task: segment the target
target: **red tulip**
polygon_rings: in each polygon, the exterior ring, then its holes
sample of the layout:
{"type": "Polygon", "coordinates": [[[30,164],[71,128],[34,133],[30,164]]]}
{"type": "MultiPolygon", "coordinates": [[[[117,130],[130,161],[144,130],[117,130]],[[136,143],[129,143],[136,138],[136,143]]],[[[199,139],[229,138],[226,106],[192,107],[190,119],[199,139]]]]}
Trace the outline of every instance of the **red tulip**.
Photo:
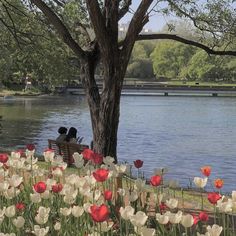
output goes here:
{"type": "Polygon", "coordinates": [[[209,166],[205,166],[201,168],[201,170],[202,174],[208,177],[209,175],[210,177],[211,171],[211,167],[209,166]]]}
{"type": "Polygon", "coordinates": [[[92,219],[96,222],[102,222],[107,220],[109,216],[110,213],[108,207],[106,205],[102,204],[101,206],[97,206],[95,205],[91,206],[90,211],[91,209],[91,214],[90,212],[92,219]]]}
{"type": "Polygon", "coordinates": [[[208,193],[208,199],[210,203],[215,205],[220,198],[221,200],[221,195],[219,193],[211,192],[213,193],[208,193]]]}
{"type": "Polygon", "coordinates": [[[105,200],[109,201],[110,200],[112,199],[112,191],[108,190],[105,190],[104,192],[104,196],[105,200]]]}
{"type": "Polygon", "coordinates": [[[160,210],[161,212],[166,210],[167,206],[164,202],[161,202],[159,205],[160,210]]]}
{"type": "Polygon", "coordinates": [[[109,170],[101,168],[102,169],[98,169],[95,171],[93,173],[94,178],[99,182],[103,182],[108,178],[109,170]]]}
{"type": "Polygon", "coordinates": [[[35,145],[33,144],[27,144],[26,147],[29,151],[31,151],[35,150],[35,145]]]}
{"type": "Polygon", "coordinates": [[[18,149],[16,152],[20,154],[21,158],[23,156],[25,151],[22,149],[18,149]]]}
{"type": "Polygon", "coordinates": [[[20,203],[16,203],[15,208],[16,206],[16,209],[20,211],[25,209],[25,207],[24,203],[18,202],[20,203]]]}
{"type": "Polygon", "coordinates": [[[218,178],[218,180],[217,178],[214,182],[215,187],[219,189],[223,187],[224,181],[223,180],[218,178]]]}
{"type": "Polygon", "coordinates": [[[209,218],[208,214],[205,212],[200,212],[199,215],[199,219],[204,222],[207,222],[209,218]]]}
{"type": "Polygon", "coordinates": [[[158,175],[154,175],[156,176],[152,176],[150,180],[151,185],[155,186],[159,186],[160,185],[162,181],[162,177],[158,175]]]}
{"type": "Polygon", "coordinates": [[[6,163],[8,160],[8,155],[5,153],[1,153],[0,156],[0,162],[2,163],[6,163]]]}
{"type": "Polygon", "coordinates": [[[34,187],[33,185],[35,191],[38,193],[42,193],[46,191],[46,187],[47,187],[45,183],[41,181],[39,182],[35,184],[34,183],[34,187]]]}
{"type": "Polygon", "coordinates": [[[84,159],[87,160],[92,160],[94,155],[94,152],[90,149],[84,149],[82,153],[84,159]]]}
{"type": "Polygon", "coordinates": [[[194,223],[194,225],[198,224],[199,220],[199,216],[197,216],[193,214],[192,214],[194,221],[193,225],[194,223]]]}
{"type": "Polygon", "coordinates": [[[143,166],[143,161],[138,159],[134,161],[134,166],[139,169],[140,168],[143,166]]]}
{"type": "Polygon", "coordinates": [[[52,187],[52,191],[55,193],[58,193],[62,191],[63,187],[64,186],[60,183],[56,184],[55,183],[52,187]]]}
{"type": "Polygon", "coordinates": [[[100,165],[103,163],[103,156],[101,154],[95,153],[94,152],[92,159],[92,161],[95,163],[93,164],[100,165]]]}

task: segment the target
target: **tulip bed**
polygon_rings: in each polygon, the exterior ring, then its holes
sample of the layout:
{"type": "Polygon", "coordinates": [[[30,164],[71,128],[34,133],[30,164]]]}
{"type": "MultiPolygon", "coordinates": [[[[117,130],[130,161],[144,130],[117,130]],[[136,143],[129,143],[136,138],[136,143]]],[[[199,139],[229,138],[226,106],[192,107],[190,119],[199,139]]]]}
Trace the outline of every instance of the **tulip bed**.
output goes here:
{"type": "Polygon", "coordinates": [[[55,156],[53,150],[44,150],[45,167],[41,169],[35,154],[34,146],[29,145],[24,153],[20,151],[13,152],[9,155],[4,153],[0,154],[0,235],[16,236],[33,235],[39,236],[50,235],[80,236],[118,235],[127,236],[138,235],[143,236],[162,235],[217,236],[221,235],[228,236],[236,236],[234,213],[236,209],[236,191],[232,191],[232,196],[221,196],[220,191],[224,180],[218,179],[214,181],[214,191],[203,194],[203,190],[210,178],[211,169],[208,165],[200,170],[205,177],[194,177],[194,184],[200,189],[199,200],[201,207],[200,212],[191,213],[186,209],[180,209],[180,202],[185,201],[176,197],[175,191],[170,191],[170,187],[164,185],[164,170],[158,173],[150,178],[148,182],[141,177],[140,170],[143,164],[142,160],[136,160],[133,165],[137,170],[137,179],[127,178],[130,174],[130,165],[122,164],[114,164],[113,157],[103,157],[88,149],[81,154],[75,153],[73,156],[76,168],[72,174],[67,171],[67,164],[62,161],[62,156],[55,156]],[[204,208],[204,203],[207,199],[212,206],[213,211],[208,214],[204,208]]]}

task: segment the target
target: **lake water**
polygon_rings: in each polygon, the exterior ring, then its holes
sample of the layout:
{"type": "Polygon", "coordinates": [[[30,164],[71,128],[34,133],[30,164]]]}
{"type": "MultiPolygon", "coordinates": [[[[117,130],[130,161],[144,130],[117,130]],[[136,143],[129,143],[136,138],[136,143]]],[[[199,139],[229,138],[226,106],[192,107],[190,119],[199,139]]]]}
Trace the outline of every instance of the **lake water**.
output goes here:
{"type": "MultiPolygon", "coordinates": [[[[133,160],[140,159],[144,160],[143,170],[146,176],[152,176],[154,168],[167,167],[169,170],[166,178],[170,178],[179,180],[182,186],[188,186],[191,179],[195,176],[202,176],[199,170],[202,165],[209,165],[213,167],[212,178],[223,178],[225,182],[223,191],[228,192],[236,188],[236,102],[236,98],[216,97],[179,97],[171,96],[167,97],[163,96],[123,96],[121,102],[121,112],[118,139],[118,157],[120,161],[127,161],[131,164],[133,160]]],[[[89,144],[92,139],[90,117],[88,108],[85,97],[75,96],[69,96],[67,97],[54,97],[20,98],[6,100],[0,99],[0,116],[3,116],[2,126],[3,126],[0,136],[0,147],[11,148],[19,148],[23,147],[28,143],[35,143],[37,146],[37,152],[42,153],[43,149],[47,147],[47,138],[56,138],[58,127],[63,126],[69,127],[74,125],[79,131],[79,135],[84,136],[84,143],[89,144]]]]}

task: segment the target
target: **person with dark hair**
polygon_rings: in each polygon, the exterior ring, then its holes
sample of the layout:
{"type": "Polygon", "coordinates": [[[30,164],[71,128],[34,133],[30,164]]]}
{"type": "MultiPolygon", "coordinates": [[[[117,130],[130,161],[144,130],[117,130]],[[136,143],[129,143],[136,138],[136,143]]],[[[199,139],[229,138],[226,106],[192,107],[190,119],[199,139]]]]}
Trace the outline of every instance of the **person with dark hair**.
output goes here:
{"type": "Polygon", "coordinates": [[[60,127],[58,130],[59,135],[56,139],[57,142],[61,142],[65,141],[67,134],[66,136],[67,130],[67,128],[65,127],[60,127]]]}
{"type": "Polygon", "coordinates": [[[65,140],[66,142],[77,143],[77,129],[73,127],[72,126],[69,130],[67,135],[66,136],[65,140]]]}

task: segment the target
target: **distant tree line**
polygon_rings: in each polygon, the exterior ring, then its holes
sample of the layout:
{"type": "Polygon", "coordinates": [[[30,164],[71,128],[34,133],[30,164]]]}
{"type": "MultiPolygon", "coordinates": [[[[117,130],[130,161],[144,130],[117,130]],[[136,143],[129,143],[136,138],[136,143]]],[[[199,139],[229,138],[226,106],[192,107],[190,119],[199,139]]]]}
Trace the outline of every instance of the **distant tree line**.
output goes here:
{"type": "MultiPolygon", "coordinates": [[[[236,81],[236,58],[227,56],[219,56],[209,55],[204,51],[196,47],[191,46],[174,41],[168,40],[154,40],[152,41],[140,41],[135,44],[127,71],[126,75],[127,77],[150,78],[156,78],[158,81],[160,78],[173,79],[190,80],[213,81],[222,81],[229,82],[236,81]]],[[[170,31],[190,40],[206,42],[214,45],[214,42],[208,33],[203,34],[198,30],[194,29],[190,23],[185,21],[174,21],[167,24],[163,27],[162,32],[165,33],[170,31]]],[[[233,39],[235,40],[230,42],[230,45],[222,44],[221,46],[223,50],[226,46],[230,46],[231,50],[236,50],[236,38],[233,39]]]]}
{"type": "Polygon", "coordinates": [[[222,81],[229,82],[236,81],[236,58],[224,56],[226,57],[209,55],[205,52],[195,47],[186,45],[168,40],[163,41],[141,42],[136,43],[133,51],[126,75],[127,77],[146,78],[154,78],[158,79],[162,78],[171,79],[189,80],[212,81],[222,81]]]}

